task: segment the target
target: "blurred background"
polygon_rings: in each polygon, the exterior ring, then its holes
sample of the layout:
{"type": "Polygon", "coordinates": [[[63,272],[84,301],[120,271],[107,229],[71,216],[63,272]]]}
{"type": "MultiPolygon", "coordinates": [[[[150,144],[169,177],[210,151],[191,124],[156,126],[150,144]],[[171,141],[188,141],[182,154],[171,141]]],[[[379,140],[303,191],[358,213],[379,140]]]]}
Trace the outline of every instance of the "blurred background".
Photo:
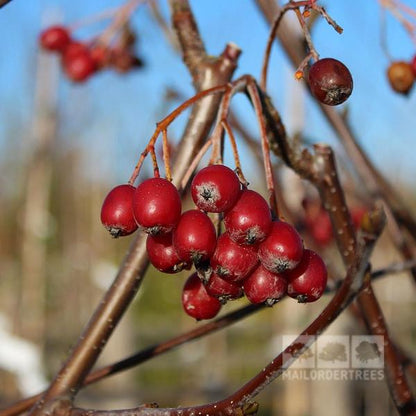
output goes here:
{"type": "MultiPolygon", "coordinates": [[[[137,35],[136,52],[145,66],[125,74],[105,70],[81,85],[72,83],[62,74],[58,57],[39,50],[38,35],[48,25],[59,23],[72,26],[124,4],[116,0],[83,2],[76,0],[26,2],[14,0],[0,11],[0,159],[0,407],[43,389],[59,368],[116,273],[132,238],[112,240],[100,222],[101,204],[110,188],[127,181],[157,122],[193,94],[192,80],[147,3],[139,6],[130,24],[137,35]]],[[[347,64],[354,78],[354,92],[341,109],[367,154],[413,209],[416,205],[414,149],[416,91],[404,96],[392,92],[385,75],[390,59],[408,61],[415,55],[415,44],[398,20],[387,14],[383,16],[377,1],[351,2],[332,0],[323,5],[345,32],[340,36],[321,18],[313,25],[313,41],[321,57],[334,57],[347,64]]],[[[331,298],[326,296],[316,304],[298,305],[290,299],[202,340],[196,341],[84,390],[77,399],[77,406],[104,408],[132,407],[144,402],[157,402],[161,406],[198,404],[226,397],[263,368],[282,348],[283,336],[300,332],[331,298]]],[[[309,415],[395,415],[384,381],[276,380],[259,395],[260,414],[309,415]]],[[[107,364],[199,325],[182,312],[180,296],[186,273],[166,277],[150,268],[139,294],[104,351],[99,365],[107,364]]],[[[249,74],[259,77],[269,27],[252,1],[212,0],[208,2],[190,1],[208,52],[219,55],[227,42],[234,42],[243,50],[235,76],[249,74]]],[[[364,192],[349,169],[349,162],[335,136],[300,83],[294,81],[294,70],[279,47],[274,45],[269,70],[269,92],[291,135],[300,135],[306,143],[327,142],[334,147],[352,206],[365,206],[364,192]]],[[[379,280],[374,285],[393,336],[410,356],[416,348],[415,289],[407,273],[379,280]]],[[[296,219],[304,219],[303,199],[314,192],[276,162],[281,177],[281,190],[296,219]]],[[[254,189],[264,192],[263,172],[252,150],[239,134],[238,143],[245,175],[254,189]]],[[[334,273],[343,273],[334,243],[315,240],[306,227],[301,230],[307,244],[320,251],[334,273]]],[[[248,133],[258,138],[256,120],[244,96],[234,98],[232,108],[248,133]]],[[[386,266],[400,258],[391,246],[388,234],[383,236],[373,258],[375,268],[386,266]]],[[[359,335],[364,331],[346,311],[329,330],[330,335],[359,335]]],[[[102,20],[76,30],[78,39],[89,39],[103,32],[110,20],[102,20]]],[[[173,150],[181,135],[187,113],[172,124],[168,131],[173,150]]],[[[161,16],[169,22],[168,1],[158,1],[161,16]]],[[[221,313],[226,313],[246,303],[245,299],[227,304],[221,313]]],[[[150,165],[145,166],[142,177],[150,174],[150,165]]],[[[226,162],[233,163],[226,148],[226,162]]]]}

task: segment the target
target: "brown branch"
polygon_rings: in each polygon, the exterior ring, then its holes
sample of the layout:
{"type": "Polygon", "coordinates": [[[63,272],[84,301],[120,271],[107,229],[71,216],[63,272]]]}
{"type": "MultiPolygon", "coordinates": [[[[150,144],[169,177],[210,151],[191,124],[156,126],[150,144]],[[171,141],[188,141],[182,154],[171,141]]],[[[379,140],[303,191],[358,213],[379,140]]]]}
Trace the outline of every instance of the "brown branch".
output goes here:
{"type": "Polygon", "coordinates": [[[0,0],[0,8],[4,7],[6,5],[10,2],[12,1],[10,0],[0,0]]]}

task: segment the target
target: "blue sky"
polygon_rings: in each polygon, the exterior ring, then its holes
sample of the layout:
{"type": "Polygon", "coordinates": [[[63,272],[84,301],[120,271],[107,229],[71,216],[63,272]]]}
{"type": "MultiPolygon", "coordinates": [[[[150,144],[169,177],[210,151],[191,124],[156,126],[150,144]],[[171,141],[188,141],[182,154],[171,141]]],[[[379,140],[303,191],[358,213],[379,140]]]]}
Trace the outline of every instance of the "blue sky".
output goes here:
{"type": "MultiPolygon", "coordinates": [[[[167,87],[174,87],[188,97],[193,93],[189,76],[180,59],[172,50],[150,16],[146,6],[141,6],[135,14],[133,24],[139,35],[138,49],[148,65],[144,70],[123,77],[113,73],[100,74],[84,85],[74,86],[62,77],[59,86],[59,107],[68,146],[78,146],[86,150],[87,159],[93,155],[98,161],[89,174],[107,177],[109,181],[118,182],[127,180],[143,147],[152,133],[156,122],[165,116],[172,108],[163,104],[162,96],[167,87]]],[[[380,45],[380,10],[376,0],[362,2],[335,0],[327,0],[324,4],[328,12],[345,30],[340,36],[323,19],[317,23],[313,33],[314,45],[322,57],[331,56],[344,62],[350,69],[354,78],[354,91],[348,103],[350,121],[363,146],[375,162],[391,181],[406,180],[411,184],[415,169],[411,149],[415,140],[416,123],[414,115],[416,89],[406,98],[392,92],[387,83],[385,73],[389,61],[380,45]]],[[[78,0],[44,1],[32,2],[15,0],[0,11],[0,29],[3,40],[0,45],[0,150],[11,140],[18,150],[23,148],[33,107],[38,32],[47,24],[62,21],[69,24],[123,3],[115,0],[86,2],[78,0]]],[[[267,37],[267,26],[251,0],[192,0],[192,5],[208,51],[213,54],[219,53],[227,42],[232,41],[241,47],[243,51],[236,76],[249,73],[258,78],[267,37]]],[[[269,71],[269,91],[290,130],[291,126],[291,112],[300,104],[299,111],[304,117],[305,131],[312,140],[328,142],[337,146],[334,135],[309,97],[297,101],[292,97],[300,91],[293,78],[293,70],[278,47],[274,46],[269,71]]],[[[415,52],[415,47],[401,26],[394,19],[388,18],[386,37],[390,53],[394,59],[410,59],[415,52]]],[[[236,108],[249,124],[253,119],[249,108],[239,97],[236,101],[236,108]]],[[[99,24],[76,34],[82,39],[98,33],[105,25],[99,24]]],[[[173,137],[179,137],[182,118],[171,129],[173,137]]],[[[167,1],[160,0],[162,11],[168,16],[167,1]]],[[[256,133],[256,125],[249,127],[256,133]]],[[[86,163],[86,169],[91,169],[91,164],[86,163]]]]}

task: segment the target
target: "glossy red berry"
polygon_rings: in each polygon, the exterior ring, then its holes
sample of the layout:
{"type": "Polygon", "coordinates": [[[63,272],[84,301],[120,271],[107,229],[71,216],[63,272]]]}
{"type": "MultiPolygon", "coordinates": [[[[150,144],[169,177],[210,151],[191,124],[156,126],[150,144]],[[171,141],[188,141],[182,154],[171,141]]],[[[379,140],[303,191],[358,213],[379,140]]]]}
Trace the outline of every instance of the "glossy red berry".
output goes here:
{"type": "Polygon", "coordinates": [[[283,221],[273,221],[271,230],[266,240],[259,245],[258,252],[258,257],[265,268],[274,273],[280,273],[295,268],[302,258],[303,252],[303,243],[301,238],[296,229],[288,223],[283,221]]]}
{"type": "Polygon", "coordinates": [[[258,193],[248,189],[241,191],[239,198],[232,208],[224,214],[224,225],[232,240],[239,244],[245,244],[250,245],[258,243],[264,240],[267,236],[271,228],[272,222],[272,218],[269,206],[265,199],[258,193]]]}
{"type": "Polygon", "coordinates": [[[199,263],[208,260],[213,255],[216,245],[216,230],[210,218],[204,212],[197,210],[190,210],[183,213],[173,232],[173,243],[179,257],[186,263],[199,263]]]}
{"type": "Polygon", "coordinates": [[[186,313],[197,320],[210,319],[217,315],[221,308],[221,302],[215,297],[209,295],[204,285],[195,272],[186,280],[182,294],[182,304],[186,313]]]}
{"type": "Polygon", "coordinates": [[[284,296],[285,296],[287,289],[287,282],[285,278],[282,274],[272,273],[261,265],[259,265],[247,278],[244,282],[243,288],[246,296],[251,303],[267,303],[270,307],[284,296]]]}
{"type": "Polygon", "coordinates": [[[91,55],[88,50],[87,52],[74,54],[74,56],[70,58],[66,56],[63,60],[63,64],[64,70],[66,74],[69,79],[75,82],[84,82],[95,72],[96,68],[94,60],[92,59],[91,55]]]}
{"type": "Polygon", "coordinates": [[[52,26],[46,29],[41,33],[39,41],[41,46],[45,49],[50,51],[54,51],[61,52],[65,49],[70,42],[70,33],[65,27],[58,25],[52,26]]]}
{"type": "Polygon", "coordinates": [[[103,203],[101,211],[101,222],[114,238],[128,235],[132,233],[138,228],[133,216],[132,205],[133,195],[135,190],[134,186],[127,184],[123,184],[112,189],[106,197],[103,203]]]}
{"type": "Polygon", "coordinates": [[[317,100],[325,104],[334,106],[342,103],[351,95],[353,87],[353,80],[350,72],[346,66],[341,62],[332,58],[324,58],[315,62],[310,68],[308,78],[311,92],[317,100]]]}
{"type": "Polygon", "coordinates": [[[410,92],[414,83],[415,77],[411,64],[407,62],[401,61],[397,61],[390,64],[387,71],[387,75],[390,85],[394,91],[406,95],[410,92]]]}
{"type": "Polygon", "coordinates": [[[162,272],[171,274],[179,272],[187,266],[182,262],[177,254],[172,241],[172,232],[167,234],[162,234],[153,236],[149,234],[146,241],[146,247],[148,256],[151,263],[155,268],[162,272]]]}
{"type": "Polygon", "coordinates": [[[237,299],[243,296],[243,291],[240,285],[227,281],[220,277],[217,273],[213,272],[205,286],[208,294],[218,298],[222,301],[232,300],[237,299]]]}
{"type": "Polygon", "coordinates": [[[248,246],[240,245],[234,242],[226,232],[218,238],[216,248],[211,260],[211,266],[216,273],[225,280],[232,282],[237,282],[241,281],[255,268],[258,263],[257,250],[252,246],[248,246]]]}
{"type": "Polygon", "coordinates": [[[161,234],[170,232],[178,222],[181,215],[181,200],[180,195],[176,187],[167,179],[154,177],[146,180],[139,184],[133,196],[133,214],[138,225],[147,232],[151,234],[161,234]]]}
{"type": "Polygon", "coordinates": [[[191,193],[193,200],[197,207],[206,212],[218,213],[223,212],[231,208],[238,199],[240,192],[240,181],[234,171],[223,165],[211,165],[204,168],[197,173],[194,178],[191,185],[191,193]]]}
{"type": "Polygon", "coordinates": [[[327,281],[327,270],[324,262],[318,254],[311,250],[305,248],[303,257],[298,266],[293,270],[286,272],[285,275],[288,281],[288,290],[287,292],[289,296],[298,300],[298,302],[313,302],[321,297],[325,289],[327,281]]]}

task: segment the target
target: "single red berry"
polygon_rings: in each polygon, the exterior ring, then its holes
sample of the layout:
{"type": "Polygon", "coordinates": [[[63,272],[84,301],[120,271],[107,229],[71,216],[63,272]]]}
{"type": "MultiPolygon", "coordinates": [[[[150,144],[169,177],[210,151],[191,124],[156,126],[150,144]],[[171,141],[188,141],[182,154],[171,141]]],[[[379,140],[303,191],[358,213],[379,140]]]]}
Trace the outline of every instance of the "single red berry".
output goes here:
{"type": "Polygon", "coordinates": [[[39,41],[41,46],[45,49],[50,51],[54,51],[61,52],[65,49],[70,42],[70,36],[69,32],[65,27],[58,25],[52,26],[46,29],[41,33],[39,41]]]}
{"type": "Polygon", "coordinates": [[[406,95],[410,92],[414,83],[415,77],[411,64],[407,62],[401,61],[397,61],[390,64],[387,71],[387,75],[390,85],[394,91],[406,95]]]}
{"type": "Polygon", "coordinates": [[[146,241],[146,247],[148,256],[151,263],[155,268],[162,272],[171,274],[179,272],[188,266],[182,262],[178,256],[172,242],[172,233],[153,236],[149,234],[146,241]]]}
{"type": "Polygon", "coordinates": [[[204,211],[209,212],[218,213],[223,212],[231,208],[238,199],[240,192],[240,181],[234,171],[223,165],[211,165],[204,168],[197,173],[194,178],[191,185],[191,193],[193,200],[197,207],[204,211]]]}
{"type": "Polygon", "coordinates": [[[353,87],[353,80],[350,72],[346,66],[341,62],[332,58],[324,58],[315,62],[310,68],[308,78],[311,92],[317,100],[325,104],[334,106],[342,103],[351,95],[353,87]]]}
{"type": "Polygon", "coordinates": [[[221,308],[221,302],[215,297],[209,295],[204,285],[195,272],[186,280],[182,294],[182,304],[186,313],[197,320],[210,319],[217,315],[221,308]]]}
{"type": "Polygon", "coordinates": [[[315,218],[314,222],[309,225],[309,230],[315,242],[322,246],[326,246],[326,245],[330,244],[333,239],[333,230],[331,221],[328,213],[323,209],[322,209],[315,218]]]}
{"type": "Polygon", "coordinates": [[[257,251],[255,247],[240,245],[234,242],[230,237],[228,233],[224,233],[218,238],[216,248],[211,260],[211,266],[216,273],[225,280],[232,282],[236,282],[241,281],[255,268],[258,263],[257,251]]]}
{"type": "Polygon", "coordinates": [[[131,234],[138,228],[133,216],[132,205],[133,195],[135,190],[134,186],[127,184],[123,184],[112,189],[106,197],[103,203],[101,211],[101,222],[114,238],[131,234]]]}
{"type": "Polygon", "coordinates": [[[266,303],[271,306],[282,298],[286,294],[287,288],[287,282],[284,276],[281,274],[271,272],[265,268],[260,264],[247,278],[244,282],[243,288],[246,296],[251,303],[266,303]]]}
{"type": "Polygon", "coordinates": [[[271,230],[267,238],[259,245],[258,252],[258,257],[265,268],[274,273],[280,273],[295,268],[302,258],[303,252],[303,243],[299,234],[295,228],[287,222],[281,221],[273,221],[271,230]]]}
{"type": "Polygon", "coordinates": [[[89,53],[89,49],[87,45],[83,43],[78,41],[72,40],[65,48],[63,51],[62,58],[62,62],[63,66],[65,66],[67,61],[69,61],[73,60],[76,56],[84,54],[89,53]]]}
{"type": "Polygon", "coordinates": [[[79,53],[71,58],[66,58],[63,60],[64,66],[64,70],[66,74],[69,79],[75,82],[84,82],[94,73],[96,69],[95,64],[88,50],[87,52],[83,53],[79,53]]]}
{"type": "Polygon", "coordinates": [[[258,243],[264,240],[267,236],[271,228],[272,222],[272,218],[269,206],[265,199],[258,193],[248,189],[241,191],[239,198],[232,208],[224,214],[224,225],[232,240],[239,244],[245,244],[250,245],[258,243]]]}
{"type": "Polygon", "coordinates": [[[170,232],[178,222],[181,215],[181,200],[180,195],[176,187],[167,179],[154,177],[144,181],[137,187],[133,197],[133,213],[138,225],[148,233],[155,235],[157,234],[170,232]]]}
{"type": "Polygon", "coordinates": [[[416,54],[415,54],[412,59],[410,63],[414,76],[416,77],[416,54]]]}
{"type": "Polygon", "coordinates": [[[224,301],[237,299],[243,296],[243,291],[240,285],[227,281],[220,277],[217,273],[213,272],[205,286],[208,294],[215,297],[219,298],[222,302],[224,301]]]}
{"type": "Polygon", "coordinates": [[[179,257],[186,263],[199,263],[208,260],[213,255],[216,245],[216,230],[210,218],[204,212],[197,210],[190,210],[183,213],[173,232],[173,243],[179,257]]]}
{"type": "Polygon", "coordinates": [[[108,47],[98,44],[96,44],[90,47],[90,54],[92,59],[94,62],[95,66],[98,70],[103,68],[109,65],[111,57],[111,52],[108,47]]]}
{"type": "Polygon", "coordinates": [[[298,300],[298,302],[313,302],[321,297],[325,289],[327,281],[327,270],[324,262],[318,254],[311,250],[305,248],[303,257],[298,266],[294,269],[285,273],[285,277],[288,279],[288,290],[287,292],[289,296],[298,300]]]}

